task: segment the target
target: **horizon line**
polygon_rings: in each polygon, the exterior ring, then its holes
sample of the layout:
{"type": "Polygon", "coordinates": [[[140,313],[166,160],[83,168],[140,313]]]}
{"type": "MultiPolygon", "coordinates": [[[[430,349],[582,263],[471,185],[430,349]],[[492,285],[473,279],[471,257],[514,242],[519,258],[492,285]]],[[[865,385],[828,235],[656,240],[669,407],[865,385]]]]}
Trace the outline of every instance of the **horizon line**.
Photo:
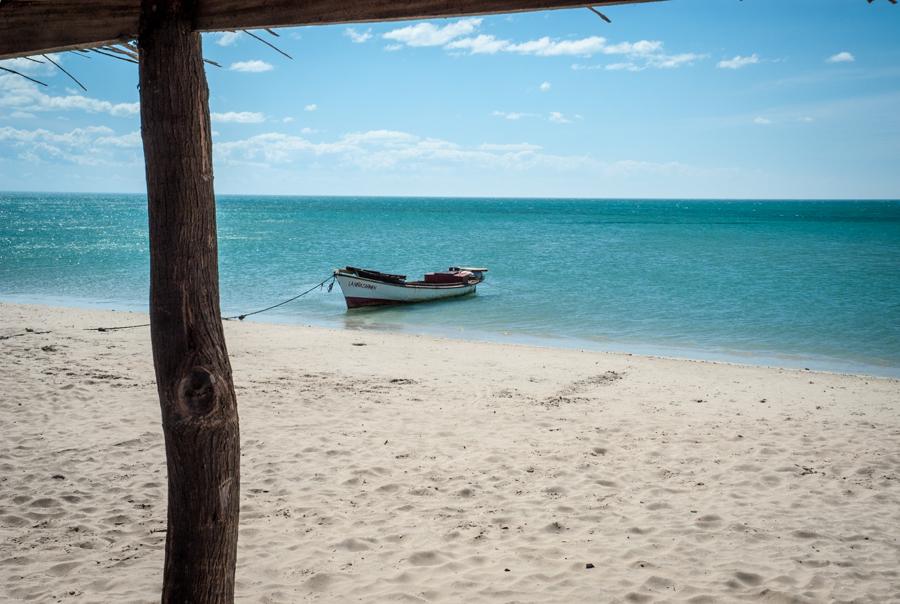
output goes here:
{"type": "MultiPolygon", "coordinates": [[[[302,194],[290,193],[277,194],[269,193],[216,193],[215,197],[267,197],[271,198],[282,197],[307,198],[356,198],[379,199],[393,198],[416,199],[475,199],[498,200],[557,200],[580,201],[757,201],[761,202],[798,201],[852,202],[857,201],[886,202],[899,202],[900,197],[836,197],[832,198],[812,197],[703,197],[676,196],[668,197],[625,197],[621,196],[605,197],[544,196],[484,195],[424,195],[402,194],[320,194],[306,193],[302,194]]],[[[125,192],[38,190],[0,190],[0,194],[64,194],[87,195],[137,195],[146,197],[146,192],[125,192]]]]}

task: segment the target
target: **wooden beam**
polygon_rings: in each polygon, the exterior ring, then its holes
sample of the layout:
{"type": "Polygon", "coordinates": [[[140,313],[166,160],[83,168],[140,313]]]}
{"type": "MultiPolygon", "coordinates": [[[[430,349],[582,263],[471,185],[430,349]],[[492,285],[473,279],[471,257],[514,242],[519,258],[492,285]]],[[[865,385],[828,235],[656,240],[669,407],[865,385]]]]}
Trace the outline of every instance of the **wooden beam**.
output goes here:
{"type": "MultiPolygon", "coordinates": [[[[599,0],[592,2],[577,0],[351,0],[340,2],[330,0],[197,0],[197,13],[193,25],[196,31],[206,31],[402,20],[518,12],[651,2],[661,0],[599,0]]],[[[141,0],[0,0],[0,59],[111,44],[137,38],[141,0]]]]}
{"type": "Polygon", "coordinates": [[[89,2],[74,0],[0,0],[0,59],[111,44],[137,38],[140,0],[100,0],[89,2]]]}
{"type": "Polygon", "coordinates": [[[200,34],[194,31],[187,3],[179,0],[145,0],[139,35],[140,55],[139,63],[141,120],[147,187],[150,258],[150,305],[151,339],[166,450],[168,482],[168,517],[162,603],[232,603],[238,538],[240,449],[237,405],[220,313],[215,201],[213,185],[212,150],[207,81],[203,64],[200,34]]]}
{"type": "MultiPolygon", "coordinates": [[[[401,1],[379,0],[360,0],[341,2],[330,0],[309,0],[302,2],[291,0],[205,0],[200,3],[197,23],[200,30],[209,31],[238,28],[244,29],[253,28],[388,21],[534,11],[583,7],[589,4],[583,0],[405,0],[401,1]]],[[[608,5],[653,2],[659,0],[600,0],[590,5],[608,5]]]]}

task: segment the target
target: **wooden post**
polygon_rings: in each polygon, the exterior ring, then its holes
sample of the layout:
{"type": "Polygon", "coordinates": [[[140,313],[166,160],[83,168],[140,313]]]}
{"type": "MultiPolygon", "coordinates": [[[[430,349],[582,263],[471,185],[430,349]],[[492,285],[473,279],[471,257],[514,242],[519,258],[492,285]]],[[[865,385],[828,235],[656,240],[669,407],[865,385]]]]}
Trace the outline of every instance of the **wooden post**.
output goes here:
{"type": "Polygon", "coordinates": [[[168,522],[162,602],[206,603],[233,602],[239,509],[239,430],[236,400],[220,316],[215,205],[208,93],[199,34],[192,30],[194,0],[142,0],[139,37],[141,124],[145,157],[150,237],[150,313],[153,354],[166,448],[168,476],[168,522]]]}

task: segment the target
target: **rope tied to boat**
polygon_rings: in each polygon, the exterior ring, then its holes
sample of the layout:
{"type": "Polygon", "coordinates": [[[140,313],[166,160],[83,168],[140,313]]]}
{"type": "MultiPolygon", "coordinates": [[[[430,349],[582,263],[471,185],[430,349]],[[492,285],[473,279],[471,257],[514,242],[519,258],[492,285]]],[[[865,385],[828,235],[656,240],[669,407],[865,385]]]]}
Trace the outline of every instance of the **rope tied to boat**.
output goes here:
{"type": "MultiPolygon", "coordinates": [[[[334,275],[331,275],[326,278],[314,286],[294,296],[283,301],[265,308],[242,314],[225,317],[221,320],[226,321],[238,320],[242,321],[247,317],[263,313],[279,307],[294,301],[318,289],[322,289],[327,282],[332,281],[328,286],[327,292],[331,293],[335,279],[334,275]]],[[[109,327],[84,328],[85,331],[94,331],[103,332],[145,327],[151,326],[149,322],[145,324],[109,327]]]]}
{"type": "Polygon", "coordinates": [[[242,321],[247,317],[265,312],[289,303],[306,295],[317,289],[321,289],[329,280],[333,283],[329,284],[328,292],[330,292],[332,288],[335,279],[334,275],[331,275],[316,285],[305,291],[279,303],[262,309],[247,313],[222,318],[225,321],[236,319],[242,321]]]}

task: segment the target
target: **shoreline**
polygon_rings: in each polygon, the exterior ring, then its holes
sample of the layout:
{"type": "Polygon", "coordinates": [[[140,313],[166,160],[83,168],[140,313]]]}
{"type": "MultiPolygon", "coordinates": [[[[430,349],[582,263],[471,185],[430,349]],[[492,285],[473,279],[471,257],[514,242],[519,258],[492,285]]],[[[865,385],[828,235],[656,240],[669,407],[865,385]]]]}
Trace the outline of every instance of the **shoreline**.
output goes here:
{"type": "MultiPolygon", "coordinates": [[[[344,317],[344,326],[335,321],[275,314],[265,319],[251,318],[245,322],[254,324],[305,327],[317,329],[336,330],[365,333],[369,332],[435,338],[475,343],[488,343],[556,350],[579,350],[586,352],[697,362],[702,362],[752,367],[779,369],[879,378],[900,379],[900,366],[883,365],[831,357],[781,353],[766,351],[715,350],[637,343],[602,342],[561,336],[535,336],[523,333],[499,332],[455,330],[434,325],[409,327],[383,324],[348,326],[346,322],[354,317],[344,317]]],[[[149,321],[148,311],[136,307],[112,308],[102,301],[92,304],[85,300],[74,300],[75,304],[66,304],[64,299],[38,302],[12,300],[8,297],[0,297],[0,306],[19,306],[52,309],[65,309],[141,315],[144,323],[149,321]]],[[[28,300],[36,299],[32,295],[28,300]]]]}
{"type": "MultiPolygon", "coordinates": [[[[896,559],[900,548],[900,380],[860,376],[435,338],[427,336],[229,321],[225,327],[241,421],[241,510],[236,599],[245,602],[448,601],[568,603],[586,601],[681,602],[693,604],[750,599],[781,601],[890,601],[900,596],[896,559]]],[[[83,327],[145,321],[145,314],[1,304],[0,335],[24,334],[0,341],[0,413],[6,446],[0,452],[0,601],[157,602],[162,574],[166,511],[166,465],[148,329],[96,332],[83,327]]]]}

